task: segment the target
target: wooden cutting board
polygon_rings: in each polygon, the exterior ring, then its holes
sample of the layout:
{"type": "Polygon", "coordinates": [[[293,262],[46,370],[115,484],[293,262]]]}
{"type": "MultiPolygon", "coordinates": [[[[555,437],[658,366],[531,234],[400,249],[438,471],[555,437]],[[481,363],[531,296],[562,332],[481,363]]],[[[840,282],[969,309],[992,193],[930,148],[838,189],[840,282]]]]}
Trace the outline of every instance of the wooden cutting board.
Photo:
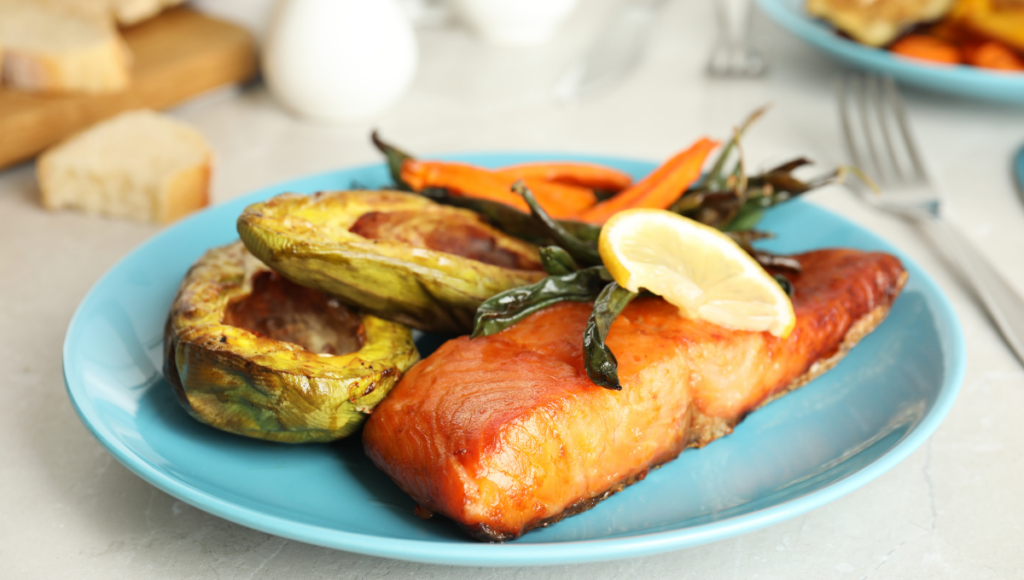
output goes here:
{"type": "Polygon", "coordinates": [[[50,145],[77,131],[125,110],[145,107],[163,110],[198,94],[220,86],[250,79],[257,70],[255,44],[250,34],[243,28],[184,9],[174,9],[139,25],[123,30],[123,35],[133,54],[132,83],[126,91],[105,95],[36,95],[0,89],[0,168],[31,158],[50,145]]]}

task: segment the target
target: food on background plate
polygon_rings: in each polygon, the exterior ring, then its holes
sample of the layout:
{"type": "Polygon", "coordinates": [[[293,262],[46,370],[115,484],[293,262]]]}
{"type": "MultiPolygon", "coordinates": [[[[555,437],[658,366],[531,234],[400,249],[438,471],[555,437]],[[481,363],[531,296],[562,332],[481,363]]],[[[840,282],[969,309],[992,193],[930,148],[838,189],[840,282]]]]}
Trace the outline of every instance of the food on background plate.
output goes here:
{"type": "Polygon", "coordinates": [[[1024,51],[1024,3],[1019,0],[958,0],[950,15],[950,20],[970,32],[1002,42],[1019,51],[1024,51]]]}
{"type": "Polygon", "coordinates": [[[806,7],[810,15],[827,20],[840,30],[861,43],[878,47],[887,45],[912,28],[922,23],[933,22],[947,13],[955,0],[807,0],[806,7]]]}
{"type": "Polygon", "coordinates": [[[327,442],[352,434],[419,356],[407,327],[356,311],[321,292],[299,286],[276,274],[248,253],[241,241],[210,250],[193,265],[183,280],[171,308],[164,339],[164,373],[184,408],[197,420],[222,430],[254,438],[288,443],[327,442]]]}
{"type": "Polygon", "coordinates": [[[44,207],[51,209],[69,208],[83,211],[87,214],[169,223],[209,204],[209,186],[213,152],[203,135],[190,126],[169,116],[147,110],[127,111],[91,127],[44,152],[37,161],[37,173],[44,207]]]}
{"type": "Polygon", "coordinates": [[[871,2],[856,0],[807,0],[808,13],[827,20],[839,30],[854,39],[870,46],[884,47],[900,56],[941,64],[965,64],[993,70],[1016,72],[1024,71],[1024,4],[1016,0],[968,0],[916,2],[912,0],[878,0],[871,2]],[[896,28],[880,26],[875,20],[882,14],[904,14],[918,14],[896,28]],[[938,14],[927,16],[941,5],[943,9],[938,14]],[[856,14],[855,25],[851,24],[851,14],[856,14]],[[878,34],[883,27],[887,34],[878,34]]]}
{"type": "Polygon", "coordinates": [[[794,288],[795,327],[785,340],[765,332],[737,331],[681,315],[679,309],[656,297],[640,297],[629,304],[611,327],[606,342],[618,356],[621,391],[594,386],[584,366],[584,334],[593,310],[590,304],[565,302],[538,312],[494,335],[471,339],[463,337],[448,342],[409,371],[367,421],[363,438],[368,456],[425,510],[451,518],[478,540],[505,541],[584,510],[622,488],[643,479],[651,469],[670,460],[687,447],[700,447],[729,432],[749,412],[826,371],[883,320],[906,277],[896,257],[850,250],[823,250],[794,257],[803,268],[799,274],[786,273],[794,288]]]}
{"type": "Polygon", "coordinates": [[[97,94],[117,92],[127,87],[130,81],[131,56],[129,50],[110,20],[73,4],[63,6],[55,3],[30,0],[0,0],[0,51],[2,55],[0,78],[4,87],[26,92],[58,93],[77,92],[97,94]]]}
{"type": "Polygon", "coordinates": [[[504,290],[538,281],[544,276],[536,247],[498,230],[473,211],[437,204],[422,196],[394,191],[350,191],[346,192],[322,192],[311,196],[286,194],[247,207],[238,219],[238,232],[250,251],[272,268],[297,283],[319,289],[374,314],[424,330],[439,333],[465,333],[470,330],[476,309],[483,301],[504,290]]]}

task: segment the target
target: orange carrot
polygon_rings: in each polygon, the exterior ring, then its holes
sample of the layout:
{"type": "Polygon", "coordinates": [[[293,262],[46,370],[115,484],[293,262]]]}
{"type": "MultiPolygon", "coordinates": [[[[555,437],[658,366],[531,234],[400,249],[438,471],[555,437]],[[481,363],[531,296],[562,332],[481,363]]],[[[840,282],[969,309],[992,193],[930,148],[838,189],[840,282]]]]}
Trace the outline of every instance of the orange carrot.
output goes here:
{"type": "Polygon", "coordinates": [[[589,208],[578,214],[575,218],[589,223],[602,224],[613,215],[619,211],[632,208],[653,208],[666,209],[682,195],[688,187],[700,177],[702,167],[707,156],[719,143],[703,137],[689,148],[679,153],[636,184],[613,197],[589,208]]]}
{"type": "Polygon", "coordinates": [[[409,159],[403,163],[400,175],[401,179],[415,191],[421,191],[429,187],[446,188],[451,194],[490,200],[502,203],[528,213],[530,208],[523,199],[512,192],[506,180],[485,169],[461,163],[432,161],[420,161],[409,159]]]}
{"type": "Polygon", "coordinates": [[[910,34],[897,41],[888,49],[892,52],[910,58],[938,63],[951,64],[957,64],[963,61],[961,52],[957,46],[952,43],[935,37],[919,34],[910,34]]]}
{"type": "Polygon", "coordinates": [[[597,164],[585,163],[551,162],[539,162],[520,164],[506,167],[496,170],[496,174],[509,179],[513,182],[519,179],[545,181],[606,191],[619,191],[630,186],[632,182],[631,177],[624,172],[597,164]]]}
{"type": "Polygon", "coordinates": [[[972,47],[965,50],[968,63],[979,67],[1007,71],[1024,71],[1024,60],[1011,49],[1002,43],[992,41],[988,41],[972,47]]]}
{"type": "MultiPolygon", "coordinates": [[[[535,196],[541,207],[552,217],[559,219],[571,217],[595,204],[597,200],[594,191],[588,188],[547,181],[534,177],[528,177],[522,180],[535,196]]],[[[516,180],[509,181],[510,187],[516,180]]]]}

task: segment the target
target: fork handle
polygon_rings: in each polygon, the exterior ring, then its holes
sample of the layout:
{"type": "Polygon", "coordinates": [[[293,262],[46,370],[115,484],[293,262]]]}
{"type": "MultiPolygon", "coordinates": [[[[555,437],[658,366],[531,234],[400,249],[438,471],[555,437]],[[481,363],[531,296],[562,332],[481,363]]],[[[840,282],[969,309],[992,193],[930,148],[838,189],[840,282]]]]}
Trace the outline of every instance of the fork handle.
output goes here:
{"type": "Polygon", "coordinates": [[[1002,277],[960,232],[940,217],[918,219],[919,225],[940,242],[961,269],[967,280],[986,308],[990,316],[1021,363],[1024,364],[1024,300],[1002,277]]]}

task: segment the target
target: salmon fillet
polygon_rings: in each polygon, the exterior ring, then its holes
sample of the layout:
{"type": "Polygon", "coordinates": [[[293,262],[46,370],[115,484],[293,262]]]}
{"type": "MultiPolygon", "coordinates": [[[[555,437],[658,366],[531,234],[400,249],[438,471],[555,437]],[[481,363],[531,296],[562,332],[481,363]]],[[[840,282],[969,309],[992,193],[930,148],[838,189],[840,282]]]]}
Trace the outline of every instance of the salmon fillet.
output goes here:
{"type": "Polygon", "coordinates": [[[891,255],[850,250],[823,250],[796,256],[804,271],[792,276],[797,326],[785,340],[765,333],[732,330],[680,316],[678,309],[657,297],[634,299],[612,326],[606,342],[618,358],[621,392],[602,388],[589,381],[583,366],[582,338],[592,304],[564,303],[548,308],[497,334],[471,340],[464,336],[447,342],[433,354],[412,368],[372,414],[362,436],[368,456],[425,510],[451,518],[478,540],[505,541],[583,510],[646,476],[649,470],[672,459],[687,447],[700,447],[728,433],[749,412],[829,369],[858,341],[882,321],[907,278],[901,263],[891,255]]]}

